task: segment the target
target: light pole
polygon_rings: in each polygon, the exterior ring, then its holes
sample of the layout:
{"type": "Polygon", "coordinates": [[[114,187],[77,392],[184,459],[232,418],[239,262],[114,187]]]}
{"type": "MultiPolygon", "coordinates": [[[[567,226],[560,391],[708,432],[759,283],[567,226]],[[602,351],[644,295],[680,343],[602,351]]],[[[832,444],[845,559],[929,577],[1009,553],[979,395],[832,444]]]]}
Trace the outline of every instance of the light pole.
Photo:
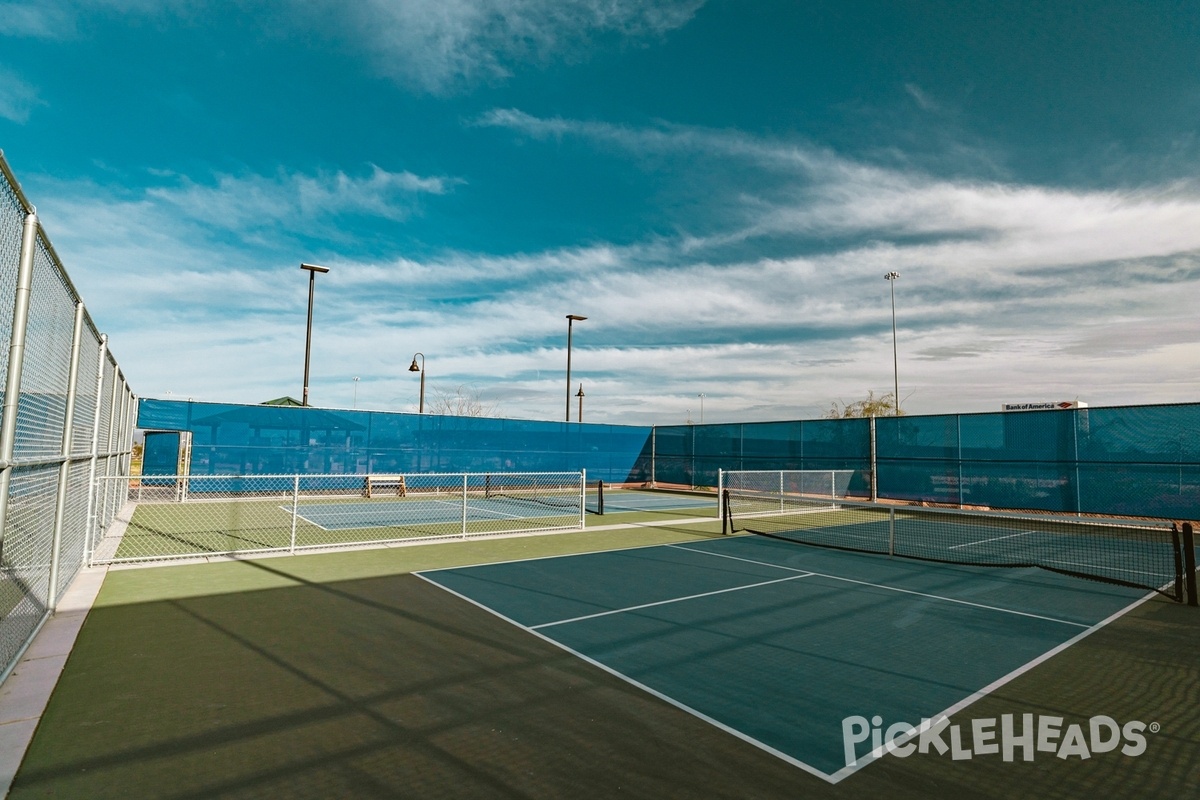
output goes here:
{"type": "Polygon", "coordinates": [[[425,387],[425,358],[423,354],[419,352],[414,355],[412,363],[409,368],[409,372],[420,372],[419,413],[423,414],[423,410],[425,387]],[[419,367],[417,363],[417,356],[422,360],[419,367]]]}
{"type": "Polygon", "coordinates": [[[705,394],[701,392],[698,396],[700,400],[700,424],[703,424],[704,420],[704,402],[705,394]]]}
{"type": "Polygon", "coordinates": [[[352,378],[354,387],[353,402],[353,408],[357,408],[357,388],[360,377],[356,376],[352,378]]]}
{"type": "Polygon", "coordinates": [[[308,406],[311,343],[312,335],[312,319],[315,283],[315,274],[320,273],[328,273],[330,268],[311,264],[301,263],[301,269],[309,272],[309,286],[304,369],[302,401],[303,406],[308,406]]]}
{"type": "Polygon", "coordinates": [[[583,403],[584,393],[580,382],[578,394],[576,396],[578,399],[578,421],[582,423],[583,419],[583,403]]]}
{"type": "Polygon", "coordinates": [[[588,317],[571,314],[566,315],[568,323],[567,360],[566,389],[566,421],[570,422],[570,401],[571,397],[570,386],[572,335],[572,327],[574,321],[583,321],[588,317]]]}
{"type": "Polygon", "coordinates": [[[895,280],[901,276],[898,272],[892,271],[883,276],[889,282],[891,298],[893,345],[894,385],[894,415],[899,415],[900,405],[898,387],[898,364],[896,334],[895,297],[894,290],[895,280]]]}

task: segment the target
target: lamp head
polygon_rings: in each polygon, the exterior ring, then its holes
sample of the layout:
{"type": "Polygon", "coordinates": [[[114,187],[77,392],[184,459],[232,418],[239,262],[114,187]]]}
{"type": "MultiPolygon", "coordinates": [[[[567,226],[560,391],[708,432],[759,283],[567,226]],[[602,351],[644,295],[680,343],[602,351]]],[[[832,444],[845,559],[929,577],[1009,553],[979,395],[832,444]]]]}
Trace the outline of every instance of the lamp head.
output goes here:
{"type": "Polygon", "coordinates": [[[408,370],[408,371],[413,372],[420,372],[420,368],[418,365],[415,356],[413,360],[408,370]]]}
{"type": "Polygon", "coordinates": [[[330,271],[328,267],[321,266],[305,263],[300,264],[302,270],[306,270],[312,273],[326,273],[330,271]]]}
{"type": "Polygon", "coordinates": [[[587,317],[573,314],[569,314],[565,316],[568,320],[575,321],[582,321],[587,319],[587,317]]]}

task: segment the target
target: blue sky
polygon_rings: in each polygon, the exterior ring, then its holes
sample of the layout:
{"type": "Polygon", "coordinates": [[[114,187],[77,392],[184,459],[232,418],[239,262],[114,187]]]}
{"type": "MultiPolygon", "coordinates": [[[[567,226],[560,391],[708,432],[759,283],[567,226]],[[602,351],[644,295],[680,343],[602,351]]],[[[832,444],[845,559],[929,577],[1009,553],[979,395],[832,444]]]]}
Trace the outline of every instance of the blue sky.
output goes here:
{"type": "Polygon", "coordinates": [[[313,405],[415,411],[419,382],[406,368],[417,350],[427,357],[428,397],[466,385],[504,417],[561,419],[565,400],[566,313],[590,317],[574,328],[573,379],[584,386],[586,421],[671,424],[704,417],[704,422],[817,417],[839,402],[891,391],[893,379],[889,270],[902,274],[896,285],[899,391],[908,413],[998,410],[1003,402],[1077,399],[1096,405],[1200,400],[1200,6],[1174,2],[785,2],[781,0],[386,0],[200,3],[171,0],[0,2],[0,145],[138,395],[247,403],[301,392],[307,284],[302,260],[331,267],[317,282],[311,389],[313,405]]]}

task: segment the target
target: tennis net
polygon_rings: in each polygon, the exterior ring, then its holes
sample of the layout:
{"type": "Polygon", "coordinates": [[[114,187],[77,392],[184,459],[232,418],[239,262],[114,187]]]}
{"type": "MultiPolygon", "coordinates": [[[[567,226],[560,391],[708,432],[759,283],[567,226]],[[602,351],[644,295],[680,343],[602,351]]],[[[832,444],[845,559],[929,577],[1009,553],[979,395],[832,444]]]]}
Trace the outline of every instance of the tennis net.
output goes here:
{"type": "Polygon", "coordinates": [[[585,477],[577,473],[512,473],[483,475],[482,486],[468,484],[468,493],[491,500],[504,500],[537,505],[579,514],[581,508],[590,513],[603,513],[597,510],[598,489],[589,493],[585,477]]]}
{"type": "Polygon", "coordinates": [[[1183,598],[1183,568],[1180,536],[1170,525],[1146,523],[938,509],[784,495],[770,496],[761,490],[743,494],[726,488],[723,499],[723,529],[726,534],[752,533],[816,546],[952,564],[988,567],[1040,568],[1081,578],[1155,591],[1180,602],[1183,598]]]}

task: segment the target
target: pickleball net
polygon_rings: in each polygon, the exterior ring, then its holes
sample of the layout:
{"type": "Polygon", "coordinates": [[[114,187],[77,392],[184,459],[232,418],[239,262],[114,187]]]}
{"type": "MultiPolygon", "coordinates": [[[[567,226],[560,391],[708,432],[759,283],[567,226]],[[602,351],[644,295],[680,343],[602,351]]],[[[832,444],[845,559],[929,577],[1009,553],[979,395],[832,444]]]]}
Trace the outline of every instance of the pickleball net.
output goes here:
{"type": "Polygon", "coordinates": [[[517,504],[527,504],[577,513],[582,509],[585,513],[602,514],[602,484],[588,487],[585,473],[581,478],[581,473],[496,473],[477,476],[468,485],[468,495],[491,500],[511,501],[517,504]]]}
{"type": "Polygon", "coordinates": [[[1039,568],[1076,577],[1157,592],[1181,602],[1184,584],[1183,552],[1179,532],[1167,523],[1071,518],[888,505],[835,498],[728,488],[723,491],[723,533],[750,533],[814,546],[942,563],[982,567],[1039,568]]]}

